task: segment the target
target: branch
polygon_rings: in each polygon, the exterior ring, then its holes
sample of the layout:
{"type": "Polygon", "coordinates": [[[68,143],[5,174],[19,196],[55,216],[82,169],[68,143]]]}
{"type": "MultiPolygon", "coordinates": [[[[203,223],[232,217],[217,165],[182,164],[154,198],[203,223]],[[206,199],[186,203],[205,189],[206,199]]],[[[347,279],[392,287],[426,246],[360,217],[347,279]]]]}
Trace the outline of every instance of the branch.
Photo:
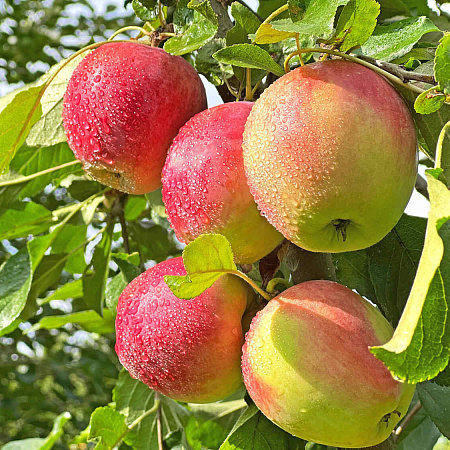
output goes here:
{"type": "Polygon", "coordinates": [[[264,20],[263,18],[242,0],[233,0],[239,3],[245,7],[257,17],[260,22],[263,22],[264,20]]]}
{"type": "Polygon", "coordinates": [[[425,180],[422,176],[418,174],[416,180],[415,185],[415,189],[426,198],[429,200],[429,194],[427,188],[427,184],[425,180]]]}
{"type": "Polygon", "coordinates": [[[119,202],[120,208],[119,208],[117,213],[121,227],[121,232],[124,243],[124,248],[126,253],[129,254],[131,253],[128,234],[127,226],[125,217],[124,213],[124,209],[125,203],[128,197],[128,195],[124,195],[119,198],[119,202]]]}
{"type": "Polygon", "coordinates": [[[435,76],[415,72],[406,70],[395,64],[390,63],[380,60],[375,59],[367,56],[362,55],[358,55],[358,58],[368,62],[396,76],[405,82],[410,81],[417,81],[430,84],[436,84],[435,76]]]}
{"type": "Polygon", "coordinates": [[[421,408],[423,408],[419,400],[405,417],[401,423],[393,433],[394,444],[398,441],[399,437],[403,431],[421,408]]]}
{"type": "Polygon", "coordinates": [[[158,449],[160,450],[164,450],[162,427],[161,410],[160,395],[159,393],[155,391],[155,403],[158,402],[157,413],[157,429],[158,445],[158,449]]]}

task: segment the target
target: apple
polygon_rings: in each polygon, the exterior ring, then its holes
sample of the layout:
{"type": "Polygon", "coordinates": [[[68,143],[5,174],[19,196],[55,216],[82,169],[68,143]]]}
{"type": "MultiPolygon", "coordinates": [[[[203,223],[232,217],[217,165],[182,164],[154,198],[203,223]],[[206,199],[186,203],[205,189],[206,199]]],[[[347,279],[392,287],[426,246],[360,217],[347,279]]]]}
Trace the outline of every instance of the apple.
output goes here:
{"type": "Polygon", "coordinates": [[[76,68],[68,84],[63,103],[63,122],[69,146],[88,174],[101,183],[127,193],[140,194],[151,192],[160,186],[161,172],[169,146],[181,126],[193,115],[206,108],[206,94],[199,76],[189,63],[180,57],[171,55],[161,49],[135,42],[113,42],[101,46],[87,55],[76,68]]]}
{"type": "Polygon", "coordinates": [[[200,295],[190,300],[179,300],[170,290],[164,280],[164,275],[186,275],[182,258],[178,257],[162,262],[140,275],[125,288],[118,301],[116,324],[116,352],[120,361],[133,378],[138,379],[160,393],[179,401],[198,403],[208,403],[227,398],[243,384],[240,364],[244,334],[242,323],[249,323],[246,311],[251,311],[256,296],[247,283],[232,275],[224,275],[215,284],[200,295]]]}
{"type": "Polygon", "coordinates": [[[286,431],[303,439],[330,446],[350,448],[373,446],[387,439],[394,427],[406,412],[414,394],[415,386],[394,379],[383,363],[370,353],[369,347],[384,344],[390,339],[393,333],[392,327],[378,310],[362,297],[346,287],[330,281],[316,280],[295,285],[271,300],[266,307],[255,316],[246,337],[243,353],[242,365],[244,382],[251,397],[259,409],[271,420],[286,431]]]}
{"type": "Polygon", "coordinates": [[[300,247],[313,252],[341,252],[362,249],[377,243],[395,226],[408,202],[415,183],[417,171],[417,140],[415,128],[409,112],[402,98],[386,79],[362,65],[342,60],[333,60],[305,65],[283,76],[267,88],[255,104],[246,123],[243,142],[245,168],[250,189],[262,214],[289,240],[300,247]]]}
{"type": "Polygon", "coordinates": [[[220,105],[198,113],[181,128],[169,151],[162,175],[162,192],[168,218],[180,242],[189,243],[203,233],[216,233],[224,235],[229,240],[237,263],[244,264],[253,263],[268,254],[283,240],[283,236],[260,214],[248,186],[243,166],[242,147],[242,136],[247,118],[253,105],[249,102],[234,102],[220,105]]]}

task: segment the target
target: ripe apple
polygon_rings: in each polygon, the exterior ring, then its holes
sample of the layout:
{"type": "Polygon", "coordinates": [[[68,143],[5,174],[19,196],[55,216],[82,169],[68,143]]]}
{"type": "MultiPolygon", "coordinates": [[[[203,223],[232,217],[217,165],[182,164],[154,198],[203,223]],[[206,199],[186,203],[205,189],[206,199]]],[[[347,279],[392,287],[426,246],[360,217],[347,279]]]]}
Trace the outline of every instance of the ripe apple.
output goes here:
{"type": "Polygon", "coordinates": [[[395,226],[408,202],[414,186],[417,172],[417,139],[414,125],[403,99],[382,76],[359,64],[341,60],[332,60],[305,65],[285,75],[272,84],[255,103],[245,127],[244,138],[244,165],[251,191],[261,212],[287,239],[306,250],[318,252],[339,252],[356,250],[376,244],[395,226]]]}
{"type": "Polygon", "coordinates": [[[249,323],[246,310],[255,301],[255,294],[247,283],[231,275],[224,275],[214,285],[193,300],[180,300],[172,293],[163,279],[164,275],[186,275],[182,259],[179,257],[162,262],[140,275],[127,286],[119,298],[116,321],[116,351],[120,361],[133,378],[138,379],[153,389],[176,400],[187,402],[202,403],[214,402],[228,397],[242,385],[240,363],[244,341],[242,321],[249,323]]]}
{"type": "Polygon", "coordinates": [[[198,75],[191,65],[182,58],[168,54],[164,50],[135,42],[116,42],[103,45],[86,56],[73,72],[64,97],[63,112],[63,123],[69,145],[76,157],[81,161],[86,172],[103,184],[128,193],[139,194],[151,192],[160,186],[161,172],[169,146],[181,126],[196,113],[206,108],[206,97],[203,85],[198,75]]]}
{"type": "Polygon", "coordinates": [[[251,324],[243,350],[242,366],[245,384],[250,395],[260,410],[271,420],[286,431],[303,439],[330,446],[353,448],[375,445],[387,439],[394,427],[406,412],[416,386],[395,380],[383,363],[370,353],[369,347],[383,344],[389,340],[393,333],[392,327],[377,309],[353,291],[337,283],[321,280],[304,282],[288,289],[270,301],[268,305],[256,315],[251,324]]]}
{"type": "Polygon", "coordinates": [[[242,136],[247,118],[253,104],[249,102],[236,102],[220,105],[198,113],[181,128],[171,147],[163,170],[162,183],[162,192],[168,218],[179,240],[187,244],[203,233],[216,233],[224,235],[229,240],[237,263],[245,264],[257,261],[272,251],[283,240],[283,236],[261,216],[248,187],[244,171],[242,155],[242,136]]]}

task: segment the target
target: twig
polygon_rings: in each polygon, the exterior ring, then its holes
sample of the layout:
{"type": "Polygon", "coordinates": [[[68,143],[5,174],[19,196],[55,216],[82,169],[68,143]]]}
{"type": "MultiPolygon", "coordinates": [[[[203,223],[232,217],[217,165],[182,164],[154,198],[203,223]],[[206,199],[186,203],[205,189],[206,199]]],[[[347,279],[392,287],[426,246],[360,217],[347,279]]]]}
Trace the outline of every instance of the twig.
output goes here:
{"type": "Polygon", "coordinates": [[[161,407],[160,398],[160,394],[157,392],[155,392],[155,403],[158,402],[157,413],[157,429],[158,445],[158,449],[160,450],[164,450],[163,439],[162,428],[161,407]]]}
{"type": "Polygon", "coordinates": [[[395,444],[398,440],[400,435],[420,409],[423,408],[419,400],[404,418],[400,425],[397,427],[393,433],[394,440],[395,444]]]}
{"type": "Polygon", "coordinates": [[[418,174],[416,180],[415,185],[415,189],[422,195],[429,200],[429,194],[427,188],[427,184],[425,180],[422,176],[418,174]]]}
{"type": "Polygon", "coordinates": [[[119,198],[120,207],[118,211],[118,216],[121,227],[121,232],[124,243],[124,248],[126,253],[131,254],[130,247],[128,233],[126,221],[124,213],[124,206],[126,201],[128,197],[129,196],[125,195],[119,198]]]}
{"type": "Polygon", "coordinates": [[[417,81],[426,83],[431,84],[436,84],[435,76],[415,72],[406,70],[402,68],[395,64],[390,63],[362,55],[358,55],[358,58],[366,61],[396,76],[405,82],[408,81],[417,81]]]}
{"type": "Polygon", "coordinates": [[[262,21],[263,23],[264,19],[248,5],[242,0],[233,0],[239,3],[245,7],[250,11],[258,18],[261,23],[262,21]]]}

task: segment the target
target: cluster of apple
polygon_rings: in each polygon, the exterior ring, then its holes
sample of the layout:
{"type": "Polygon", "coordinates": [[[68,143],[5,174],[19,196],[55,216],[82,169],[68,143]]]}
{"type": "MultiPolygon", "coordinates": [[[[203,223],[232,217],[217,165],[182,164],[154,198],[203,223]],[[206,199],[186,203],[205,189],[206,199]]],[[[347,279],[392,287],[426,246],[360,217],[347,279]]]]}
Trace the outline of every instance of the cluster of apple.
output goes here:
{"type": "MultiPolygon", "coordinates": [[[[316,62],[290,72],[270,85],[256,102],[230,103],[207,109],[204,89],[197,73],[185,60],[138,42],[105,44],[84,58],[72,75],[64,100],[63,119],[69,145],[92,177],[118,190],[139,195],[161,186],[169,220],[179,240],[187,244],[203,233],[220,233],[228,238],[238,264],[254,263],[276,248],[284,238],[307,250],[321,252],[351,251],[367,247],[381,240],[398,221],[412,193],[417,167],[415,128],[402,98],[384,78],[360,65],[341,60],[316,62]]],[[[394,379],[386,367],[369,352],[369,347],[387,342],[393,334],[391,326],[376,308],[345,286],[320,279],[293,286],[274,298],[255,316],[256,294],[244,281],[231,275],[222,276],[213,286],[191,301],[177,299],[163,280],[165,275],[185,275],[182,257],[157,264],[130,283],[119,298],[116,323],[118,357],[130,374],[166,396],[185,402],[211,402],[225,399],[244,383],[254,402],[267,417],[290,433],[309,441],[343,447],[372,446],[386,439],[409,406],[415,387],[394,379]]]]}

